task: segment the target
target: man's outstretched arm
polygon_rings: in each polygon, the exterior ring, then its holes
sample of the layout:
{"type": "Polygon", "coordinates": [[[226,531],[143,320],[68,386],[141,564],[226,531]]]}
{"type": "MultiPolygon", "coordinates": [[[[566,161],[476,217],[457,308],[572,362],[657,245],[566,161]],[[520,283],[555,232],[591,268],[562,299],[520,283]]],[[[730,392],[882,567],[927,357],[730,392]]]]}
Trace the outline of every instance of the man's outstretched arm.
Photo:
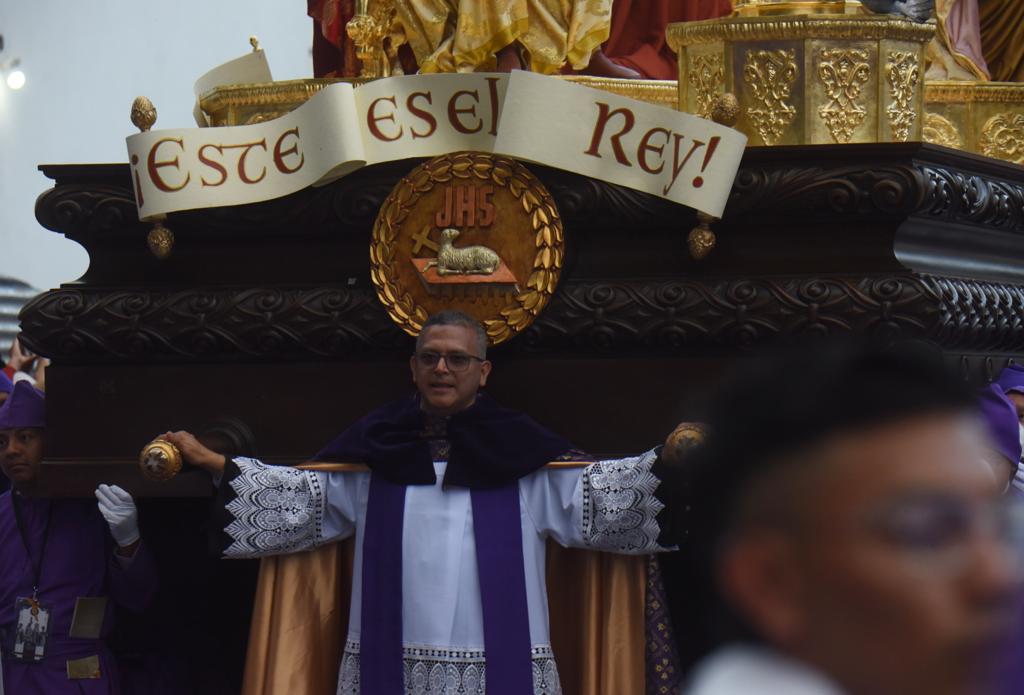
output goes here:
{"type": "Polygon", "coordinates": [[[160,437],[179,447],[185,462],[212,473],[218,485],[215,516],[222,530],[220,546],[225,557],[245,558],[304,551],[350,535],[355,531],[356,503],[360,485],[368,481],[368,473],[326,473],[301,470],[287,466],[269,465],[253,458],[224,456],[209,449],[188,432],[167,432],[160,437]]]}

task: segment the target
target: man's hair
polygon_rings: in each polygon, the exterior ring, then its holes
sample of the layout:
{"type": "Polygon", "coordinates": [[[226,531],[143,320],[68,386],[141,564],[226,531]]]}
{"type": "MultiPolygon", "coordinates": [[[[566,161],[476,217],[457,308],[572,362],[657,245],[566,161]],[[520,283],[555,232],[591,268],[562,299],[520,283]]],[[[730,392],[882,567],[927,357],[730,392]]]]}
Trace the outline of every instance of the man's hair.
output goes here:
{"type": "Polygon", "coordinates": [[[430,316],[424,324],[416,339],[416,350],[421,349],[423,337],[429,327],[436,326],[460,326],[468,328],[474,331],[477,344],[478,356],[482,359],[486,358],[488,339],[484,328],[481,323],[469,315],[459,310],[444,310],[430,316]]]}
{"type": "Polygon", "coordinates": [[[804,454],[833,436],[867,430],[921,416],[967,412],[974,406],[970,387],[947,369],[939,350],[917,343],[882,348],[847,344],[820,344],[811,349],[792,349],[748,360],[720,388],[705,409],[709,438],[686,460],[685,497],[690,510],[682,522],[689,544],[690,581],[712,642],[758,639],[756,634],[725,602],[716,589],[716,558],[724,540],[739,526],[745,495],[764,483],[778,480],[798,466],[812,466],[815,458],[804,454]]]}

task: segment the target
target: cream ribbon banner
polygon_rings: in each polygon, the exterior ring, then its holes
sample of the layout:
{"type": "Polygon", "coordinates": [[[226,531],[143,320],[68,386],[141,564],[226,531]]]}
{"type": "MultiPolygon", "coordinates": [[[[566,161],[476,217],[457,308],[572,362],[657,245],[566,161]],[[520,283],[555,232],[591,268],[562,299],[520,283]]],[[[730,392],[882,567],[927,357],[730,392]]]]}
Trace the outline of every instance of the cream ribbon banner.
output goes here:
{"type": "Polygon", "coordinates": [[[658,196],[721,217],[747,141],[739,132],[695,116],[537,74],[517,71],[510,75],[481,73],[401,76],[376,80],[356,88],[347,83],[331,84],[293,112],[271,121],[241,126],[150,131],[126,138],[140,219],[148,219],[176,211],[252,203],[291,194],[306,187],[326,184],[366,165],[410,158],[429,157],[465,150],[492,152],[574,172],[658,196]]]}

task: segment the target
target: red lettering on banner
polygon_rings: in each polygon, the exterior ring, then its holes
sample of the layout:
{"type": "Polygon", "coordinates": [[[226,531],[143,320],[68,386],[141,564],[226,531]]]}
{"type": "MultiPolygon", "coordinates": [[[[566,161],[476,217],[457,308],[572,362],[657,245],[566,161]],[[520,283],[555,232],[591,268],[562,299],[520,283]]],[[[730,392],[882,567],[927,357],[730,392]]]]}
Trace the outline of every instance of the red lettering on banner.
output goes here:
{"type": "Polygon", "coordinates": [[[490,98],[491,116],[491,127],[488,134],[496,137],[497,133],[498,118],[500,113],[499,97],[497,87],[499,80],[497,77],[487,77],[488,89],[490,98]]]}
{"type": "Polygon", "coordinates": [[[672,177],[668,185],[663,188],[663,195],[667,195],[677,179],[679,174],[695,151],[706,143],[694,139],[693,144],[680,163],[679,161],[680,143],[686,139],[684,135],[677,134],[673,134],[674,140],[674,146],[673,169],[672,177]]]}
{"type": "Polygon", "coordinates": [[[477,90],[458,90],[451,97],[448,104],[448,118],[453,128],[457,131],[464,134],[472,134],[478,132],[482,129],[483,123],[481,119],[477,117],[476,128],[471,128],[463,124],[459,114],[470,114],[476,117],[476,104],[479,103],[479,95],[477,90]],[[464,95],[469,95],[473,97],[474,101],[473,105],[467,108],[459,108],[458,103],[459,98],[464,95]]]}
{"type": "Polygon", "coordinates": [[[214,170],[220,174],[220,179],[215,182],[208,182],[205,177],[201,177],[201,184],[205,187],[214,187],[222,185],[227,180],[228,176],[227,170],[220,163],[209,158],[205,152],[208,148],[212,148],[222,155],[224,150],[218,145],[207,143],[202,146],[198,151],[197,155],[200,162],[214,170]]]}
{"type": "Polygon", "coordinates": [[[624,107],[619,109],[611,110],[608,104],[601,102],[596,102],[599,109],[598,119],[593,132],[590,147],[583,153],[600,158],[600,147],[604,134],[605,129],[612,117],[619,115],[623,115],[623,124],[619,132],[609,137],[616,158],[619,163],[628,166],[633,166],[626,156],[621,143],[621,138],[633,128],[636,120],[632,111],[624,107]]]}
{"type": "Polygon", "coordinates": [[[392,106],[397,108],[396,98],[393,96],[389,97],[380,97],[372,102],[367,112],[367,125],[373,136],[382,141],[389,142],[397,140],[403,135],[403,129],[399,124],[397,133],[392,137],[385,135],[377,125],[378,121],[390,121],[397,124],[394,110],[384,115],[377,116],[376,111],[377,107],[380,102],[390,102],[392,106]]]}
{"type": "Polygon", "coordinates": [[[668,143],[671,133],[668,129],[658,127],[650,129],[642,138],[638,147],[638,163],[641,169],[650,174],[658,174],[664,169],[663,153],[665,147],[668,143]],[[659,155],[662,160],[660,164],[656,167],[652,167],[648,164],[647,157],[647,152],[653,152],[659,155]],[[665,138],[665,142],[659,146],[655,146],[650,143],[651,137],[656,134],[664,134],[665,138]]]}
{"type": "Polygon", "coordinates": [[[167,143],[175,143],[184,151],[183,138],[163,138],[154,143],[149,152],[147,159],[147,169],[150,179],[158,190],[170,193],[183,189],[190,182],[190,173],[186,175],[185,179],[179,186],[171,186],[164,181],[158,170],[164,167],[173,167],[180,170],[179,158],[176,156],[172,159],[156,161],[157,152],[160,147],[167,143]]]}
{"type": "Polygon", "coordinates": [[[429,92],[413,92],[409,96],[406,103],[409,111],[415,116],[421,119],[429,125],[429,129],[422,133],[417,131],[414,127],[410,127],[413,139],[429,137],[437,130],[437,120],[429,111],[419,108],[415,105],[414,100],[418,97],[424,98],[427,103],[432,105],[432,94],[429,92]]]}
{"type": "Polygon", "coordinates": [[[250,184],[255,184],[264,179],[267,172],[265,165],[257,178],[250,178],[247,174],[245,168],[246,158],[253,147],[260,147],[265,151],[267,150],[266,139],[249,143],[244,143],[229,145],[222,145],[222,149],[242,149],[237,166],[237,173],[239,178],[243,183],[250,184]]]}
{"type": "Polygon", "coordinates": [[[296,127],[283,132],[275,143],[273,157],[276,168],[283,174],[291,174],[300,170],[304,164],[304,154],[299,151],[298,141],[299,139],[299,129],[296,127]],[[299,154],[299,161],[294,167],[290,167],[285,163],[284,158],[294,154],[299,154]],[[282,146],[286,137],[290,135],[294,135],[296,142],[286,150],[282,150],[282,146]]]}

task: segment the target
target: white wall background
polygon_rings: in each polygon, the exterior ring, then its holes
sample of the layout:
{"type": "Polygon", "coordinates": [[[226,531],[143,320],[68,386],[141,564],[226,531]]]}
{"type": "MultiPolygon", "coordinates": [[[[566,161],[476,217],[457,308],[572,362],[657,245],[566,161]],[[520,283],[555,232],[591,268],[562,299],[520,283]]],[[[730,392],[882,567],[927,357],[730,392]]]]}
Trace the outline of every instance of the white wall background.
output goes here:
{"type": "Polygon", "coordinates": [[[157,128],[194,127],[192,84],[206,70],[250,50],[248,36],[256,35],[265,49],[275,80],[312,77],[312,20],[306,16],[306,3],[299,0],[174,0],[165,3],[152,0],[0,0],[0,31],[5,43],[0,62],[18,56],[28,81],[20,91],[13,91],[0,81],[0,275],[22,280],[39,289],[49,289],[78,278],[86,269],[89,257],[79,245],[41,227],[34,218],[34,200],[53,183],[36,170],[39,163],[98,163],[127,161],[124,137],[137,131],[128,118],[133,97],[147,95],[158,108],[157,128]]]}

